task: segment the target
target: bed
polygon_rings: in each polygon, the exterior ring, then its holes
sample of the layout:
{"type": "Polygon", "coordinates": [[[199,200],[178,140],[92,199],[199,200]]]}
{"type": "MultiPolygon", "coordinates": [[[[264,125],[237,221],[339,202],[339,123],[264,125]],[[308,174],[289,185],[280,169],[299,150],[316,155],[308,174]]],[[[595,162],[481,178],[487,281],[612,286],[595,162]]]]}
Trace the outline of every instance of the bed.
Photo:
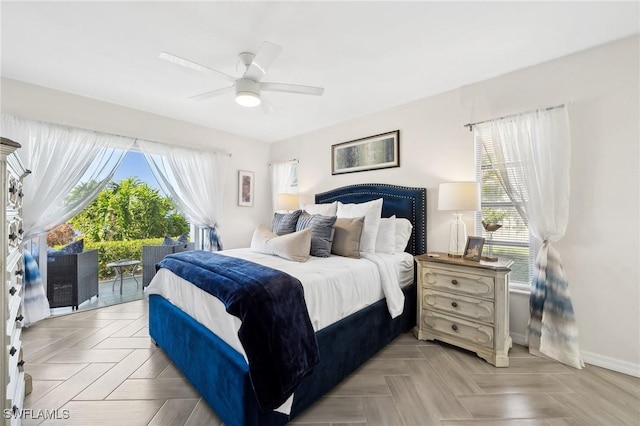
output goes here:
{"type": "MultiPolygon", "coordinates": [[[[283,425],[298,415],[400,334],[415,326],[416,287],[414,278],[411,284],[403,287],[404,307],[402,314],[392,320],[385,299],[379,300],[318,331],[315,335],[319,352],[319,363],[312,374],[304,378],[295,391],[289,415],[274,410],[262,411],[256,397],[245,356],[221,337],[161,295],[149,294],[149,332],[152,338],[182,372],[226,425],[283,425]]],[[[361,203],[383,198],[382,217],[407,218],[414,226],[405,251],[413,255],[426,253],[426,189],[381,184],[358,184],[340,188],[315,195],[316,204],[338,201],[345,203],[361,203]]]]}

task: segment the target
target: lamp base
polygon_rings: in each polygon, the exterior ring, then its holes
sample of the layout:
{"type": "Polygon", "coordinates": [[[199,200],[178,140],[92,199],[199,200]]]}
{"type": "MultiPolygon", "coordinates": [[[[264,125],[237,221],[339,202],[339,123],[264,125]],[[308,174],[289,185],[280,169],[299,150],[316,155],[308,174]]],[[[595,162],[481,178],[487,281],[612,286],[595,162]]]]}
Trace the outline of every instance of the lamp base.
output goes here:
{"type": "Polygon", "coordinates": [[[465,223],[461,220],[462,214],[458,212],[453,214],[455,218],[450,224],[450,230],[448,254],[449,257],[459,258],[463,256],[466,243],[467,239],[467,234],[466,227],[465,223]]]}

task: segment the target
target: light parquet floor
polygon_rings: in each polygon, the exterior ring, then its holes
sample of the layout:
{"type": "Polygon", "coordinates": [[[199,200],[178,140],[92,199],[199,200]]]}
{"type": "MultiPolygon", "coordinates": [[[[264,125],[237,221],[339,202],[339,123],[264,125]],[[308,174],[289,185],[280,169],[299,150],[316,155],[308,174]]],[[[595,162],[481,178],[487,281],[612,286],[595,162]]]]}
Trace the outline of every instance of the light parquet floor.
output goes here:
{"type": "MultiPolygon", "coordinates": [[[[555,362],[530,356],[525,348],[516,345],[511,351],[510,368],[495,368],[470,353],[442,344],[417,341],[410,333],[398,338],[323,398],[289,424],[306,426],[425,425],[461,426],[502,425],[517,426],[604,425],[640,425],[640,379],[591,366],[579,372],[555,362]]],[[[38,323],[23,332],[25,369],[33,378],[33,392],[26,398],[25,407],[34,410],[67,410],[68,419],[24,418],[24,425],[205,425],[220,425],[220,420],[161,351],[152,344],[147,329],[147,301],[142,300],[51,318],[38,323]]]]}

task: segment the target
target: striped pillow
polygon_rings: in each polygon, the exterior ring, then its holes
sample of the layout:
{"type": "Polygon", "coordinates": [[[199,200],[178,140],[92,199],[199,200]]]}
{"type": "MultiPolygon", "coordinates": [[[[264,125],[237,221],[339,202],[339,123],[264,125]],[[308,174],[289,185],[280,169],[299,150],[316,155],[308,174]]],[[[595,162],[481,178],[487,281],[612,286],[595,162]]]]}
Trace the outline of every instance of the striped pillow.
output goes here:
{"type": "Polygon", "coordinates": [[[289,213],[285,214],[281,213],[275,213],[274,216],[272,226],[272,231],[278,235],[284,235],[292,233],[296,231],[296,226],[299,217],[302,211],[297,209],[296,211],[289,213]]]}
{"type": "Polygon", "coordinates": [[[299,231],[310,228],[312,229],[311,247],[310,254],[317,257],[328,257],[331,253],[331,249],[333,241],[334,231],[334,225],[336,221],[336,216],[311,215],[305,211],[303,211],[298,220],[296,227],[296,231],[299,231]]]}

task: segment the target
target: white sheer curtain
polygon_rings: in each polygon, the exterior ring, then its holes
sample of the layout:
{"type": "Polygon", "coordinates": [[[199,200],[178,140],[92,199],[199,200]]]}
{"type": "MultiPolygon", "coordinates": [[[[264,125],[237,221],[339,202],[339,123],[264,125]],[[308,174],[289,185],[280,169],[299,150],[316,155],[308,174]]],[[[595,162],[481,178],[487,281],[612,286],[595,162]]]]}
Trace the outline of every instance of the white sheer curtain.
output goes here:
{"type": "Polygon", "coordinates": [[[222,219],[224,196],[224,186],[229,156],[226,154],[207,151],[202,151],[148,141],[138,140],[138,146],[143,153],[154,175],[165,192],[173,197],[179,208],[189,219],[193,225],[204,228],[207,236],[203,242],[202,249],[212,251],[222,250],[222,244],[219,233],[222,219]]]}
{"type": "Polygon", "coordinates": [[[23,147],[15,151],[25,167],[33,172],[24,181],[23,194],[25,240],[48,231],[72,218],[94,199],[97,194],[111,179],[122,158],[134,143],[133,139],[55,124],[25,119],[2,113],[2,135],[20,143],[23,147]]]}
{"type": "Polygon", "coordinates": [[[272,207],[275,212],[276,209],[278,193],[291,193],[298,194],[297,183],[297,172],[298,160],[285,161],[287,162],[271,163],[271,176],[272,198],[272,207]]]}
{"type": "Polygon", "coordinates": [[[482,140],[492,140],[492,147],[483,146],[495,166],[502,184],[511,200],[522,216],[526,220],[533,235],[542,242],[537,258],[530,299],[530,320],[528,330],[529,349],[533,353],[538,352],[577,368],[583,367],[578,344],[578,332],[568,288],[568,281],[563,269],[559,254],[552,244],[564,236],[568,221],[570,186],[569,172],[571,153],[568,113],[565,107],[541,110],[479,124],[475,128],[482,140]],[[517,179],[524,179],[524,185],[515,185],[517,179]]]}

